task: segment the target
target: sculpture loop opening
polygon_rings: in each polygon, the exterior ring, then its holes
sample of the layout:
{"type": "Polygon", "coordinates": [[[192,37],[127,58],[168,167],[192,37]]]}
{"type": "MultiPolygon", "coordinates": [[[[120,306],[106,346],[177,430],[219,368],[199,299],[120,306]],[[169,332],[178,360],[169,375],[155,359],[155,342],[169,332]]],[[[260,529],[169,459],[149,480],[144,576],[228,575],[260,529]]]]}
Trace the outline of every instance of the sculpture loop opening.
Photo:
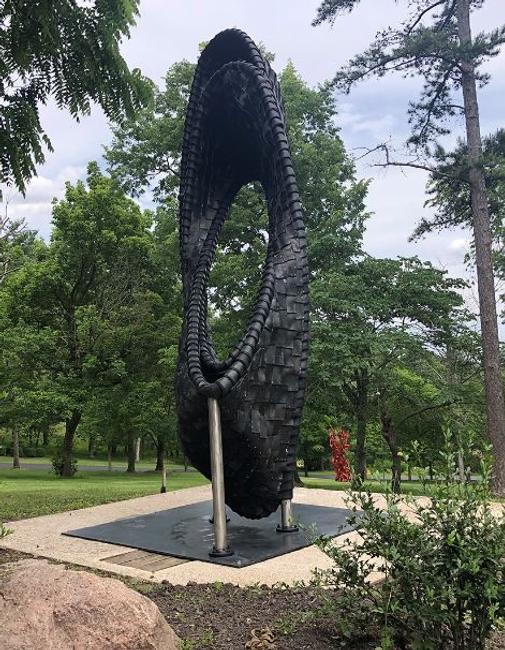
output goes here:
{"type": "Polygon", "coordinates": [[[221,407],[226,502],[237,513],[254,519],[267,516],[292,495],[298,433],[303,404],[308,345],[308,274],[303,216],[290,153],[279,85],[268,63],[248,36],[238,30],[227,30],[214,38],[203,51],[196,70],[187,112],[183,146],[180,197],[180,236],[184,299],[184,320],[177,375],[179,431],[184,449],[196,468],[210,478],[207,398],[218,399],[221,407]],[[251,182],[261,183],[268,211],[268,244],[256,300],[243,336],[224,361],[218,361],[207,327],[207,292],[210,272],[221,229],[234,199],[241,188],[251,182]]]}

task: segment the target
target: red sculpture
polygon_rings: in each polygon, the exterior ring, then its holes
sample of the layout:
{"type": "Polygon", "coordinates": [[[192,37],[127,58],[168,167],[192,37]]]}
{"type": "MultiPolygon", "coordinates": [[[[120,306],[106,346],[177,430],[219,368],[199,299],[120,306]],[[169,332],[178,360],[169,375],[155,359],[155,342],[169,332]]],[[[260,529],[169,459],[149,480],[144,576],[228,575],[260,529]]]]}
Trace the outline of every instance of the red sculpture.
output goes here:
{"type": "Polygon", "coordinates": [[[350,447],[349,438],[349,434],[344,430],[337,432],[335,428],[331,428],[328,433],[328,436],[331,452],[330,460],[335,474],[335,480],[339,482],[347,482],[351,481],[351,471],[347,453],[350,447]]]}

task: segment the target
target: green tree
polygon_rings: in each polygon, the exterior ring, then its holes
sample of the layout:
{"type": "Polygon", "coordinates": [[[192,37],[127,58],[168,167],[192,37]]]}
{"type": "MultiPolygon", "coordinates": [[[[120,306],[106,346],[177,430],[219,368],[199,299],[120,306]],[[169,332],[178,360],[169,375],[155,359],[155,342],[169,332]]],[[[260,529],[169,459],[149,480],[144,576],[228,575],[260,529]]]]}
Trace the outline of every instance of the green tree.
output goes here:
{"type": "Polygon", "coordinates": [[[181,61],[170,67],[164,78],[164,89],[160,90],[154,87],[154,101],[126,120],[112,126],[114,136],[111,146],[105,148],[105,156],[111,173],[121,184],[124,190],[134,196],[139,196],[150,190],[158,202],[166,202],[169,198],[176,199],[179,185],[179,170],[185,114],[190,92],[195,65],[187,61],[181,61]]]}
{"type": "MultiPolygon", "coordinates": [[[[434,209],[434,214],[429,218],[422,218],[413,235],[415,239],[433,231],[459,227],[472,227],[472,209],[467,160],[467,147],[465,141],[459,140],[454,150],[448,151],[441,146],[437,146],[434,152],[435,170],[431,173],[427,189],[428,198],[427,205],[434,209]]],[[[501,129],[483,139],[483,152],[482,163],[485,176],[494,243],[502,246],[503,226],[505,215],[504,189],[505,185],[505,129],[501,129]]]]}
{"type": "Polygon", "coordinates": [[[449,331],[462,300],[457,290],[463,286],[462,281],[447,278],[445,272],[415,258],[377,259],[366,257],[340,271],[328,272],[312,281],[312,358],[331,395],[341,391],[348,402],[348,408],[354,419],[356,433],[355,464],[356,474],[364,480],[366,476],[366,431],[372,412],[376,412],[375,395],[390,382],[390,370],[405,353],[415,336],[426,345],[438,346],[449,331]]]}
{"type": "MultiPolygon", "coordinates": [[[[483,7],[485,0],[413,0],[410,4],[411,14],[405,22],[396,27],[390,27],[380,32],[367,50],[353,58],[335,77],[334,84],[347,93],[358,82],[371,77],[381,77],[390,72],[398,72],[407,77],[415,75],[425,79],[420,98],[410,103],[408,113],[412,131],[408,144],[415,150],[430,154],[428,145],[439,136],[449,132],[448,121],[455,116],[463,114],[466,130],[466,157],[479,295],[488,434],[494,449],[495,461],[494,487],[497,493],[505,494],[505,412],[501,372],[492,253],[491,223],[485,174],[482,164],[482,146],[477,87],[488,82],[490,77],[482,70],[483,63],[498,54],[505,40],[505,25],[472,38],[471,27],[471,11],[483,7]]],[[[340,12],[352,11],[361,0],[324,0],[319,9],[315,24],[327,21],[333,22],[340,12]]],[[[407,165],[430,170],[434,169],[416,160],[405,163],[390,160],[387,147],[382,145],[387,157],[386,164],[407,165]]]]}
{"type": "Polygon", "coordinates": [[[59,0],[36,2],[28,0],[1,0],[0,5],[0,100],[2,107],[0,113],[0,183],[14,184],[23,193],[27,182],[36,172],[36,165],[44,162],[44,146],[52,150],[51,142],[40,124],[39,107],[53,97],[58,107],[69,111],[74,118],[89,113],[93,102],[99,104],[108,118],[115,119],[130,115],[150,99],[150,86],[137,69],[130,71],[119,50],[120,41],[127,36],[138,12],[138,0],[99,0],[83,3],[76,0],[59,0]]]}
{"type": "Polygon", "coordinates": [[[53,232],[45,259],[27,262],[10,280],[7,288],[8,300],[7,315],[13,327],[24,323],[33,331],[46,334],[53,345],[51,359],[47,366],[54,390],[60,394],[65,406],[62,416],[65,422],[63,476],[71,475],[73,441],[96,375],[109,370],[107,363],[98,354],[105,333],[116,324],[122,310],[134,302],[136,291],[145,284],[151,244],[149,230],[151,219],[109,178],[102,174],[93,162],[88,169],[87,185],[80,181],[74,186],[67,184],[65,198],[53,203],[53,232]]]}
{"type": "Polygon", "coordinates": [[[91,393],[83,415],[83,424],[91,436],[101,435],[110,450],[112,442],[125,441],[128,453],[128,471],[135,471],[135,441],[140,438],[152,440],[156,448],[159,469],[168,447],[175,435],[175,400],[174,389],[176,360],[181,323],[181,288],[178,276],[178,243],[175,212],[160,207],[153,215],[153,228],[145,235],[150,238],[149,255],[145,261],[145,271],[142,283],[138,284],[128,301],[123,303],[110,319],[104,321],[94,320],[93,328],[97,342],[86,368],[91,393]]]}
{"type": "Polygon", "coordinates": [[[60,396],[55,394],[48,379],[48,370],[55,352],[55,341],[46,330],[35,330],[22,320],[15,322],[10,318],[9,307],[12,298],[9,292],[9,285],[18,271],[27,263],[37,263],[46,258],[47,246],[31,232],[13,228],[10,233],[0,244],[0,250],[4,262],[3,275],[0,280],[0,422],[12,435],[13,463],[15,467],[19,466],[20,446],[23,441],[22,436],[27,433],[32,437],[36,430],[47,438],[50,427],[58,420],[58,414],[62,407],[60,396]]]}
{"type": "Polygon", "coordinates": [[[5,215],[0,218],[0,285],[5,281],[9,274],[13,272],[12,243],[15,238],[16,239],[22,229],[23,225],[21,221],[14,221],[10,219],[6,211],[5,215]]]}
{"type": "MultiPolygon", "coordinates": [[[[414,239],[423,237],[428,233],[446,228],[471,227],[472,221],[472,207],[467,160],[467,147],[465,142],[460,140],[453,151],[447,151],[442,147],[437,147],[434,153],[436,168],[430,175],[427,191],[428,195],[427,205],[434,209],[433,217],[421,219],[412,237],[414,239]]],[[[505,238],[505,129],[501,129],[483,139],[483,148],[482,165],[485,175],[493,242],[494,266],[495,273],[502,280],[505,276],[505,255],[503,254],[505,238]]],[[[473,262],[475,257],[475,248],[473,245],[468,261],[473,262]]]]}
{"type": "Polygon", "coordinates": [[[7,316],[5,294],[0,292],[0,423],[11,435],[13,454],[13,467],[18,468],[22,438],[30,429],[44,429],[58,421],[58,416],[64,407],[61,395],[55,391],[48,379],[48,368],[55,350],[56,339],[47,331],[37,331],[21,321],[14,325],[7,316]]]}
{"type": "Polygon", "coordinates": [[[444,382],[436,381],[438,377],[419,364],[419,359],[428,356],[429,352],[423,348],[419,341],[414,338],[405,354],[382,375],[377,392],[377,406],[382,435],[390,452],[391,457],[392,491],[398,494],[401,490],[402,471],[403,465],[402,459],[407,457],[407,452],[415,443],[422,444],[424,453],[434,450],[439,452],[443,428],[448,411],[453,402],[446,392],[444,382]],[[416,359],[407,359],[414,354],[416,359]]]}

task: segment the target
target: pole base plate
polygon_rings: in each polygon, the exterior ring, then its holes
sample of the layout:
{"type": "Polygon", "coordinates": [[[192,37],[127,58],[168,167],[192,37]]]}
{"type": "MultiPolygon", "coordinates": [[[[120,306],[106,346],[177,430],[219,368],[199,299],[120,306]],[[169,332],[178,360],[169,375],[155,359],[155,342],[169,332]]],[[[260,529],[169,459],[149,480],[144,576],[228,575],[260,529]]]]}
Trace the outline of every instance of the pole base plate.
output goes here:
{"type": "Polygon", "coordinates": [[[211,557],[216,558],[228,557],[234,555],[234,551],[229,548],[221,550],[215,548],[215,547],[207,554],[211,557]]]}
{"type": "Polygon", "coordinates": [[[295,525],[285,526],[278,524],[276,528],[276,532],[279,533],[292,533],[297,532],[299,531],[299,527],[295,525]]]}

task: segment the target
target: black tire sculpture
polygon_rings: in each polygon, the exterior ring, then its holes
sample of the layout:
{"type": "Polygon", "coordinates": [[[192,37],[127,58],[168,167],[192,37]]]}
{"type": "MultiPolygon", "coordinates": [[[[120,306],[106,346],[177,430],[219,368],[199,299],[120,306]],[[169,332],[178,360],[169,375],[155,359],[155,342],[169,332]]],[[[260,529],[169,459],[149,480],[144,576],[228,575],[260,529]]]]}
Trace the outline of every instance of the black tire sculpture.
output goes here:
{"type": "Polygon", "coordinates": [[[184,299],[184,321],[177,374],[179,433],[185,452],[197,469],[210,479],[209,439],[207,397],[218,398],[221,408],[226,502],[236,513],[249,518],[262,518],[275,511],[282,500],[292,498],[298,434],[303,405],[308,346],[308,273],[304,222],[286,132],[285,118],[276,76],[251,39],[241,31],[233,29],[218,34],[203,51],[196,70],[187,111],[183,145],[180,194],[180,236],[184,299]],[[235,196],[242,186],[252,181],[261,181],[269,212],[269,242],[259,291],[254,310],[242,339],[225,361],[218,362],[207,329],[207,282],[220,231],[235,196]]]}

